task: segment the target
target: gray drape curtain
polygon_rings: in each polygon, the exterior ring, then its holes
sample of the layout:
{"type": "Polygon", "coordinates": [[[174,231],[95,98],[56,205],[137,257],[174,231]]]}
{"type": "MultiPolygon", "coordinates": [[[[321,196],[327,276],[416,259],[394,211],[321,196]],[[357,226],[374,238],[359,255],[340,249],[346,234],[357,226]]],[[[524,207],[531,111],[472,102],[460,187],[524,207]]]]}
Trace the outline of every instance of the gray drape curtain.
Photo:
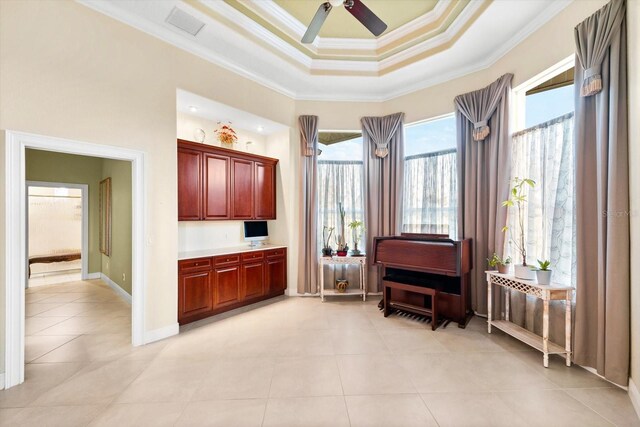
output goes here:
{"type": "MultiPolygon", "coordinates": [[[[504,240],[502,229],[506,221],[506,208],[502,208],[502,201],[507,199],[509,188],[510,166],[510,155],[509,104],[512,74],[506,74],[490,85],[480,90],[455,97],[457,136],[458,162],[458,237],[472,238],[472,253],[473,269],[471,273],[471,287],[472,309],[484,315],[487,311],[485,271],[489,254],[496,252],[502,255],[504,240]],[[486,137],[482,140],[476,140],[482,133],[486,137]],[[481,134],[477,131],[483,129],[481,134]]],[[[496,299],[496,308],[501,306],[500,300],[496,299]]]]}
{"type": "Polygon", "coordinates": [[[299,217],[299,268],[297,289],[298,293],[318,293],[318,288],[317,284],[318,260],[317,222],[317,156],[318,134],[318,116],[300,116],[299,121],[301,149],[301,192],[300,196],[301,206],[299,217]]]}
{"type": "Polygon", "coordinates": [[[575,27],[577,54],[575,75],[576,97],[575,125],[577,242],[575,342],[574,362],[596,368],[598,373],[618,384],[627,385],[629,372],[630,326],[629,183],[628,163],[625,4],[624,0],[614,0],[575,27]],[[601,83],[593,83],[598,70],[601,83]]]}
{"type": "Polygon", "coordinates": [[[382,117],[362,117],[361,122],[363,135],[364,169],[365,222],[367,238],[366,250],[368,267],[367,284],[369,292],[380,292],[377,266],[372,265],[373,243],[373,237],[395,235],[399,234],[401,230],[402,192],[404,157],[404,131],[403,127],[404,113],[397,113],[382,117]]]}
{"type": "Polygon", "coordinates": [[[415,233],[457,234],[457,172],[456,168],[457,156],[456,149],[416,155],[407,157],[405,161],[403,228],[402,232],[415,233]]]}

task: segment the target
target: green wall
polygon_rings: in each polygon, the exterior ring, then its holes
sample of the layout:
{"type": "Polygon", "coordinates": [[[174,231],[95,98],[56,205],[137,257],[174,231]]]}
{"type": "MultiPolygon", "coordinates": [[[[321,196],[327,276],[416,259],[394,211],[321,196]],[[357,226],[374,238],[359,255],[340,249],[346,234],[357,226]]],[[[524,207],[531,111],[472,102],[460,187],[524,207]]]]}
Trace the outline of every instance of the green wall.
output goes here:
{"type": "Polygon", "coordinates": [[[112,252],[110,257],[101,253],[101,271],[128,293],[131,294],[132,250],[132,179],[130,162],[104,159],[102,163],[102,180],[111,176],[112,196],[112,252]]]}
{"type": "Polygon", "coordinates": [[[88,257],[89,273],[103,273],[131,295],[132,243],[131,227],[132,223],[132,201],[131,162],[28,149],[26,149],[26,180],[35,181],[87,184],[89,188],[89,240],[88,257]],[[109,258],[99,252],[99,182],[106,177],[112,177],[112,254],[109,258]]]}
{"type": "Polygon", "coordinates": [[[26,154],[26,180],[31,181],[39,181],[84,184],[88,184],[89,188],[89,258],[88,262],[89,268],[89,273],[101,272],[101,258],[99,248],[99,182],[101,178],[102,158],[82,156],[27,149],[26,154]]]}

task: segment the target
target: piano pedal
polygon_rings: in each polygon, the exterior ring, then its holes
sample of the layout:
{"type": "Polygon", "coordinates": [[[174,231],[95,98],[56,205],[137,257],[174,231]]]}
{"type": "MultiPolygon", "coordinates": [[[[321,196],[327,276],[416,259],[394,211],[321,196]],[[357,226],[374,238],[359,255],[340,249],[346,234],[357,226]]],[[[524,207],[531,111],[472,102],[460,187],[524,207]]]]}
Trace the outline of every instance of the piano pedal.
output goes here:
{"type": "Polygon", "coordinates": [[[443,327],[441,328],[446,328],[450,322],[450,320],[444,320],[441,326],[443,327]]]}

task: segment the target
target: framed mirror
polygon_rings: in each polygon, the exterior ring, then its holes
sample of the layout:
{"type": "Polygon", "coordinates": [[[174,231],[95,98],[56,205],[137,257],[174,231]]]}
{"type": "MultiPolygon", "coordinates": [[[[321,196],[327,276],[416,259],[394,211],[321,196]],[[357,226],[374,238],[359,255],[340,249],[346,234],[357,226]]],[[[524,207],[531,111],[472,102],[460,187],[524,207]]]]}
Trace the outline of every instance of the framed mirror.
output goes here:
{"type": "Polygon", "coordinates": [[[99,240],[100,252],[108,256],[111,256],[112,218],[111,189],[111,178],[109,177],[100,182],[99,203],[99,215],[100,219],[99,230],[99,240]]]}

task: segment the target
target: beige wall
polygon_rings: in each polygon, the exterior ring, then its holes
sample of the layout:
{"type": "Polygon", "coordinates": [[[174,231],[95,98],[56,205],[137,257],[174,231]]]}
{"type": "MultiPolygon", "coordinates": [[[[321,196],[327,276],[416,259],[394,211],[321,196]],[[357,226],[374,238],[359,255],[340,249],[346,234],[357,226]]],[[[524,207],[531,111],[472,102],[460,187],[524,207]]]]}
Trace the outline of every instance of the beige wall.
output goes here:
{"type": "Polygon", "coordinates": [[[27,180],[32,181],[58,182],[65,183],[87,184],[89,188],[88,192],[89,222],[88,273],[101,272],[101,255],[99,249],[99,238],[98,234],[99,226],[99,182],[101,178],[101,159],[93,157],[81,156],[37,150],[27,149],[26,154],[25,174],[27,180]]]}
{"type": "Polygon", "coordinates": [[[101,253],[101,271],[131,296],[132,292],[131,278],[132,274],[132,173],[131,162],[119,160],[101,159],[101,180],[111,177],[112,197],[112,245],[110,257],[101,253]]]}
{"type": "MultiPolygon", "coordinates": [[[[629,162],[630,166],[631,238],[631,370],[631,377],[636,386],[640,386],[640,167],[640,124],[637,120],[640,116],[640,77],[638,71],[640,67],[640,1],[632,0],[627,2],[628,54],[629,113],[629,162]]],[[[640,407],[636,406],[636,411],[640,412],[640,407]]]]}
{"type": "MultiPolygon", "coordinates": [[[[267,153],[281,159],[278,188],[282,192],[277,205],[283,222],[274,226],[274,232],[290,243],[289,271],[297,267],[297,220],[299,201],[299,156],[297,118],[298,114],[318,114],[321,129],[358,129],[361,116],[405,111],[408,123],[451,112],[454,96],[487,84],[505,72],[516,72],[516,83],[526,80],[573,52],[572,31],[574,25],[603,4],[604,0],[578,0],[490,68],[456,80],[382,103],[365,103],[296,101],[169,45],[74,2],[49,0],[35,1],[4,0],[0,5],[0,131],[8,129],[145,151],[146,172],[146,227],[145,246],[148,258],[147,277],[146,328],[153,330],[176,324],[177,315],[177,268],[178,236],[176,166],[176,89],[182,89],[291,127],[288,149],[281,145],[266,146],[267,153]]],[[[4,213],[4,198],[0,198],[0,212],[4,213]]],[[[0,175],[5,174],[3,162],[0,166],[0,175]]]]}

